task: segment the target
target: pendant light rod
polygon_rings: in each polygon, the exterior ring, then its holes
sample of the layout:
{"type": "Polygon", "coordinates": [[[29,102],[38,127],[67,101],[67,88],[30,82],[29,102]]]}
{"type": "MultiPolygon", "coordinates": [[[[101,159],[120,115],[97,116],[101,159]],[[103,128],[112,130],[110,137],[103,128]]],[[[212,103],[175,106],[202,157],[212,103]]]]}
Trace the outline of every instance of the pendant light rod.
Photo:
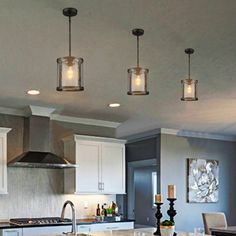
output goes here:
{"type": "Polygon", "coordinates": [[[188,49],[185,49],[185,53],[188,54],[188,79],[191,80],[190,75],[190,58],[191,54],[195,53],[194,52],[194,49],[190,48],[186,48],[188,49]]]}
{"type": "Polygon", "coordinates": [[[139,37],[143,35],[144,34],[144,30],[142,29],[137,28],[132,30],[132,34],[137,37],[137,67],[139,67],[139,37]]]}
{"type": "Polygon", "coordinates": [[[137,36],[137,67],[139,67],[139,36],[137,36]]]}
{"type": "Polygon", "coordinates": [[[77,14],[77,9],[73,8],[66,8],[64,9],[63,10],[63,15],[69,18],[69,57],[71,57],[71,17],[76,16],[77,14]]]}
{"type": "Polygon", "coordinates": [[[71,36],[72,32],[71,25],[71,17],[73,17],[77,15],[77,9],[73,8],[64,8],[62,12],[64,16],[68,17],[69,29],[68,35],[69,43],[69,55],[58,58],[57,59],[57,91],[82,91],[84,90],[83,83],[83,76],[82,72],[83,68],[83,58],[77,57],[71,55],[71,36]]]}

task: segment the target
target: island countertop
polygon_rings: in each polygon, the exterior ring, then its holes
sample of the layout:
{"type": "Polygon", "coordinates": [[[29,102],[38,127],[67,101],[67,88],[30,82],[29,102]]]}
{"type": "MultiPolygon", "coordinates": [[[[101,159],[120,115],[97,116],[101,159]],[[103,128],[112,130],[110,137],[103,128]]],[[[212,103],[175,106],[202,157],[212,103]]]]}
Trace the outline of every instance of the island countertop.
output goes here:
{"type": "MultiPolygon", "coordinates": [[[[151,227],[149,228],[143,228],[128,230],[116,230],[104,231],[96,232],[82,233],[78,233],[77,236],[153,236],[153,234],[156,230],[156,229],[151,227]]],[[[194,233],[186,232],[177,232],[177,235],[180,236],[194,236],[194,233]]],[[[61,234],[50,234],[48,235],[43,235],[46,236],[64,236],[61,234]]]]}

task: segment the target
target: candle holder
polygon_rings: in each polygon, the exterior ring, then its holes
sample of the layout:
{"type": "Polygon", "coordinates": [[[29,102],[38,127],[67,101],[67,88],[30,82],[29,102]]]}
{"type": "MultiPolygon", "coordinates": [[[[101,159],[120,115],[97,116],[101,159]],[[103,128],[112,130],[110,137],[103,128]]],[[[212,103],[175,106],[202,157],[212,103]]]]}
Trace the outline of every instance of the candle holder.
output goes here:
{"type": "Polygon", "coordinates": [[[174,201],[178,200],[175,198],[168,198],[166,199],[170,202],[169,205],[170,206],[168,211],[167,212],[168,216],[169,214],[170,220],[171,221],[174,223],[174,217],[177,213],[175,209],[174,208],[174,201]]]}
{"type": "MultiPolygon", "coordinates": [[[[167,210],[167,214],[169,215],[170,218],[170,222],[171,220],[174,224],[175,223],[174,221],[174,217],[177,213],[175,209],[174,208],[174,201],[178,200],[175,198],[168,198],[166,199],[170,202],[169,205],[170,206],[168,212],[167,210]]],[[[177,234],[178,233],[174,232],[173,236],[177,236],[177,234]]]]}
{"type": "Polygon", "coordinates": [[[155,203],[156,207],[157,205],[157,210],[155,215],[157,220],[157,224],[156,222],[157,227],[156,231],[152,234],[157,235],[161,236],[160,227],[160,219],[162,218],[161,207],[161,205],[164,203],[155,203]]]}

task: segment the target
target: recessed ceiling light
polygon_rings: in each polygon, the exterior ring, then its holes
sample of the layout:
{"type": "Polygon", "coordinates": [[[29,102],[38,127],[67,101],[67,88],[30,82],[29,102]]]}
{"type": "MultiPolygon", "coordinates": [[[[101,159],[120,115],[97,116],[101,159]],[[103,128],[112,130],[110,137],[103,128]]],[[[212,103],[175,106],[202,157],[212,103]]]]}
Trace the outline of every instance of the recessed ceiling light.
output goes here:
{"type": "Polygon", "coordinates": [[[120,107],[120,104],[118,103],[111,103],[110,102],[109,107],[113,108],[117,107],[120,107]]]}
{"type": "Polygon", "coordinates": [[[33,90],[28,90],[27,93],[29,95],[35,95],[33,96],[38,95],[41,93],[39,92],[41,91],[37,90],[31,89],[33,90]]]}

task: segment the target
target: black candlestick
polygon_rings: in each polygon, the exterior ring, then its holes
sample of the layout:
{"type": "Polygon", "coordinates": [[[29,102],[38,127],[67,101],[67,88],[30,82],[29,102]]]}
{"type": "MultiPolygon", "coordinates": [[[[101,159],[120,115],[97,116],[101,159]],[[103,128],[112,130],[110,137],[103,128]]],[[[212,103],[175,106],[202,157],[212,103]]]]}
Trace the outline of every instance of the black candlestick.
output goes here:
{"type": "Polygon", "coordinates": [[[169,214],[170,220],[171,221],[174,223],[176,223],[174,221],[174,217],[177,213],[175,209],[174,208],[174,201],[177,199],[173,198],[168,198],[166,199],[170,202],[169,205],[170,206],[168,211],[167,212],[168,216],[169,214]]]}
{"type": "MultiPolygon", "coordinates": [[[[174,201],[178,199],[174,198],[168,198],[166,199],[170,202],[169,205],[170,206],[168,211],[167,212],[168,216],[169,214],[170,220],[171,221],[174,223],[175,223],[174,221],[174,217],[177,213],[175,209],[174,208],[174,201]]],[[[178,233],[174,232],[173,236],[177,236],[177,234],[178,233]]]]}
{"type": "Polygon", "coordinates": [[[164,203],[155,203],[155,204],[157,207],[157,211],[155,215],[157,219],[157,229],[155,233],[154,231],[154,235],[157,235],[161,236],[160,227],[160,219],[162,218],[161,207],[161,205],[164,203]]]}

